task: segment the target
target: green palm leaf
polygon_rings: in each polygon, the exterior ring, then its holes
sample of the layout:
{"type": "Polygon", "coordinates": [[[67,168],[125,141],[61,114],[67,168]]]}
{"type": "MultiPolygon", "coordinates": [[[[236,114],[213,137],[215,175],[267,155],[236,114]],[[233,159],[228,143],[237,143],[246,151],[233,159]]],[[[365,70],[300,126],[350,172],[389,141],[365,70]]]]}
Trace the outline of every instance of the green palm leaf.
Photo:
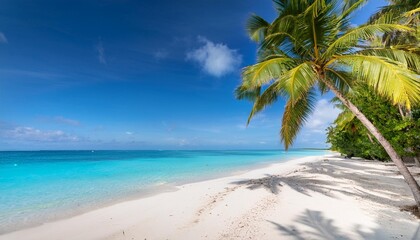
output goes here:
{"type": "Polygon", "coordinates": [[[318,16],[318,14],[326,9],[327,4],[325,0],[314,0],[312,4],[306,9],[304,13],[305,15],[310,14],[312,14],[312,18],[313,16],[314,18],[318,16]]]}
{"type": "Polygon", "coordinates": [[[342,36],[338,38],[332,43],[328,47],[323,55],[323,58],[326,59],[330,57],[335,54],[340,54],[345,52],[362,40],[368,40],[375,37],[377,34],[395,31],[395,30],[402,31],[412,31],[412,29],[406,26],[397,24],[374,24],[370,25],[367,25],[356,28],[346,33],[342,36]]]}
{"type": "Polygon", "coordinates": [[[258,42],[262,41],[265,37],[267,33],[268,28],[272,25],[269,23],[262,18],[254,14],[248,19],[246,27],[248,34],[253,41],[258,42]]]}
{"type": "Polygon", "coordinates": [[[352,71],[358,73],[359,79],[364,81],[375,89],[379,94],[388,98],[395,104],[405,105],[407,109],[410,109],[413,104],[418,104],[420,101],[420,77],[403,66],[403,65],[383,57],[360,55],[348,55],[346,56],[335,56],[336,60],[352,69],[352,71]]]}
{"type": "Polygon", "coordinates": [[[343,19],[347,17],[353,13],[353,12],[357,10],[367,2],[367,0],[346,0],[344,4],[343,11],[341,18],[343,19]]]}
{"type": "Polygon", "coordinates": [[[420,12],[420,7],[417,8],[412,10],[411,10],[405,13],[403,16],[408,17],[409,17],[415,14],[420,12]]]}
{"type": "Polygon", "coordinates": [[[247,88],[242,85],[235,89],[234,96],[235,94],[236,99],[241,100],[248,100],[254,102],[259,97],[261,89],[261,87],[253,88],[247,88]]]}
{"type": "Polygon", "coordinates": [[[275,102],[277,101],[278,97],[287,97],[287,94],[281,86],[280,81],[276,81],[276,82],[272,84],[266,89],[265,89],[263,93],[255,99],[254,104],[247,121],[247,125],[248,125],[253,117],[258,113],[275,102]]]}
{"type": "Polygon", "coordinates": [[[285,146],[286,151],[292,144],[294,140],[299,132],[301,128],[315,108],[316,93],[313,88],[304,94],[300,95],[300,97],[294,101],[290,100],[286,104],[282,120],[282,126],[280,131],[280,135],[281,139],[285,146]]]}
{"type": "Polygon", "coordinates": [[[332,83],[343,93],[348,93],[354,83],[355,76],[350,73],[346,71],[343,71],[338,69],[326,68],[326,74],[328,79],[332,80],[332,83]]]}
{"type": "MultiPolygon", "coordinates": [[[[418,54],[408,51],[400,50],[393,48],[394,49],[386,48],[369,48],[361,50],[355,52],[355,54],[359,54],[373,56],[378,56],[390,59],[391,60],[395,61],[401,64],[405,67],[410,69],[415,72],[420,73],[420,57],[418,54]]],[[[418,52],[420,52],[420,49],[416,48],[411,48],[411,51],[418,52]]]]}
{"type": "Polygon", "coordinates": [[[272,57],[260,63],[244,68],[242,75],[242,85],[247,88],[256,88],[268,83],[272,80],[280,77],[284,73],[288,71],[295,63],[296,60],[282,56],[272,56],[272,57]]]}
{"type": "Polygon", "coordinates": [[[305,62],[286,72],[279,78],[280,86],[278,86],[286,91],[291,101],[293,102],[300,98],[299,96],[307,92],[316,82],[318,77],[312,66],[311,62],[305,62]]]}
{"type": "MultiPolygon", "coordinates": [[[[260,96],[255,98],[253,107],[251,112],[248,118],[248,124],[253,117],[259,112],[265,108],[269,106],[277,100],[280,95],[286,98],[289,98],[291,102],[298,101],[298,100],[302,94],[305,94],[312,88],[316,81],[317,76],[313,69],[311,63],[306,62],[299,65],[285,73],[279,78],[272,83],[260,96]],[[308,81],[308,79],[312,79],[312,81],[308,81]]],[[[245,85],[241,85],[238,89],[246,89],[245,85]]]]}
{"type": "Polygon", "coordinates": [[[270,34],[271,33],[280,32],[290,32],[293,28],[295,25],[297,18],[297,16],[293,15],[286,15],[275,19],[271,25],[269,29],[270,34]]]}

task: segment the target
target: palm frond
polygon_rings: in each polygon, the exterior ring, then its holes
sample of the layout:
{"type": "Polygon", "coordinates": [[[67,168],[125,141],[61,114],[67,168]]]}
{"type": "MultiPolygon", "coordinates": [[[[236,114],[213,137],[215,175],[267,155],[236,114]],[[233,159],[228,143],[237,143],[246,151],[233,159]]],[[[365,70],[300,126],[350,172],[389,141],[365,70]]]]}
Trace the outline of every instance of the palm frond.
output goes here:
{"type": "Polygon", "coordinates": [[[420,7],[416,8],[412,10],[408,11],[407,12],[403,14],[403,16],[408,17],[410,17],[415,14],[420,12],[420,7]]]}
{"type": "Polygon", "coordinates": [[[290,33],[294,28],[297,20],[297,16],[293,15],[285,15],[277,18],[273,21],[269,29],[269,32],[272,33],[281,32],[285,32],[290,33]]]}
{"type": "Polygon", "coordinates": [[[253,117],[267,107],[271,105],[275,102],[277,101],[278,97],[287,97],[287,93],[283,90],[279,81],[276,81],[263,91],[263,93],[256,98],[253,106],[247,121],[247,125],[249,124],[253,117]]]}
{"type": "Polygon", "coordinates": [[[287,38],[291,39],[293,42],[298,42],[298,39],[294,38],[294,36],[290,33],[282,31],[275,31],[277,32],[267,35],[265,38],[262,42],[260,47],[263,48],[268,48],[277,47],[282,44],[283,41],[287,38]]]}
{"type": "Polygon", "coordinates": [[[299,132],[301,128],[315,108],[315,104],[316,96],[314,89],[310,89],[310,90],[300,96],[295,101],[289,100],[286,104],[284,112],[282,119],[282,124],[280,134],[281,139],[284,144],[286,150],[293,144],[294,140],[299,132]]]}
{"type": "Polygon", "coordinates": [[[329,46],[323,55],[324,59],[328,58],[335,54],[340,54],[355,46],[359,42],[362,40],[368,40],[374,37],[378,34],[382,33],[391,32],[396,30],[401,31],[412,31],[412,29],[406,26],[397,24],[374,24],[368,25],[363,26],[353,29],[346,33],[342,36],[337,39],[331,44],[329,46]]]}
{"type": "Polygon", "coordinates": [[[291,58],[291,56],[286,52],[278,48],[260,48],[259,50],[258,48],[257,61],[258,62],[262,62],[266,60],[268,60],[274,57],[274,56],[279,57],[291,58]]]}
{"type": "Polygon", "coordinates": [[[347,17],[363,6],[367,1],[368,0],[345,0],[344,3],[343,10],[342,8],[342,13],[340,17],[343,19],[347,17]]]}
{"type": "MultiPolygon", "coordinates": [[[[417,54],[412,52],[391,48],[368,48],[366,49],[360,50],[355,52],[355,54],[359,54],[371,56],[378,56],[387,58],[400,63],[401,64],[405,67],[410,69],[415,72],[419,74],[420,72],[420,55],[417,54]]],[[[420,52],[420,49],[415,49],[411,48],[412,51],[416,52],[420,52]]]]}
{"type": "Polygon", "coordinates": [[[241,85],[236,88],[234,94],[235,98],[239,100],[248,100],[254,102],[259,97],[261,89],[261,87],[253,88],[247,88],[241,85]]]}
{"type": "MultiPolygon", "coordinates": [[[[383,57],[360,55],[349,55],[345,56],[335,56],[335,58],[338,62],[343,64],[359,75],[359,80],[365,81],[368,85],[373,87],[377,93],[390,99],[395,104],[405,105],[407,109],[410,109],[412,105],[419,104],[420,100],[420,77],[397,62],[391,60],[383,57]]],[[[331,63],[332,66],[335,63],[331,63]]]]}
{"type": "Polygon", "coordinates": [[[274,56],[260,63],[255,64],[245,68],[242,73],[242,85],[247,88],[256,88],[268,83],[272,80],[280,77],[283,73],[288,71],[295,64],[295,60],[293,59],[282,56],[274,56]]]}
{"type": "Polygon", "coordinates": [[[314,0],[307,8],[304,13],[305,15],[312,14],[312,17],[315,18],[317,17],[320,12],[321,12],[326,8],[327,4],[325,0],[314,0]]]}
{"type": "Polygon", "coordinates": [[[343,111],[345,110],[349,110],[348,109],[342,102],[338,97],[333,97],[330,101],[330,103],[334,104],[334,107],[339,109],[343,111]]]}
{"type": "Polygon", "coordinates": [[[274,6],[277,11],[279,15],[283,15],[282,14],[284,11],[286,7],[287,1],[288,0],[273,0],[273,2],[274,6]]]}
{"type": "Polygon", "coordinates": [[[320,81],[318,81],[318,88],[320,91],[321,95],[322,95],[326,94],[329,90],[328,86],[326,86],[326,84],[320,81]]]}
{"type": "Polygon", "coordinates": [[[281,48],[280,46],[290,45],[293,48],[288,48],[289,50],[287,51],[293,50],[296,54],[301,55],[308,55],[309,57],[313,57],[313,55],[311,51],[310,46],[301,40],[297,37],[295,37],[292,33],[276,31],[277,32],[267,35],[266,37],[261,43],[260,47],[261,49],[268,48],[281,48]]]}
{"type": "MultiPolygon", "coordinates": [[[[248,124],[255,114],[261,111],[265,108],[269,106],[277,100],[279,95],[289,99],[292,102],[297,101],[303,93],[305,94],[312,88],[316,81],[317,76],[310,63],[305,62],[286,72],[282,76],[277,79],[259,96],[255,99],[253,107],[248,119],[248,124]]],[[[246,86],[242,85],[241,87],[246,89],[246,86]]]]}
{"type": "Polygon", "coordinates": [[[280,83],[280,87],[288,93],[289,97],[292,102],[298,99],[300,95],[306,93],[316,82],[318,78],[317,74],[314,70],[310,62],[305,62],[300,64],[294,68],[283,74],[277,81],[281,82],[280,83]]]}
{"type": "Polygon", "coordinates": [[[332,82],[340,92],[345,94],[348,93],[354,83],[353,83],[355,79],[354,73],[353,75],[348,72],[343,70],[330,68],[326,68],[325,70],[327,79],[332,81],[332,82]]]}
{"type": "Polygon", "coordinates": [[[247,30],[249,36],[253,41],[258,42],[262,41],[265,37],[267,33],[268,28],[270,27],[270,23],[269,23],[262,18],[254,14],[252,15],[251,15],[247,22],[246,26],[246,30],[247,30]]]}

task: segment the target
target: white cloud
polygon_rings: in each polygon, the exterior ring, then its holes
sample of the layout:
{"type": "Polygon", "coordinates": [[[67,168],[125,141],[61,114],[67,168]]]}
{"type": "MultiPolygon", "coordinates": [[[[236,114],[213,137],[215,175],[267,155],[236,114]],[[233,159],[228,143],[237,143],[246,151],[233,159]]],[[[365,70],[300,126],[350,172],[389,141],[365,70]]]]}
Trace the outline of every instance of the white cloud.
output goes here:
{"type": "Polygon", "coordinates": [[[202,45],[201,47],[191,51],[187,53],[187,60],[191,60],[197,62],[205,72],[211,75],[216,77],[220,77],[236,70],[240,65],[242,60],[242,56],[236,50],[230,49],[227,45],[220,43],[214,43],[203,37],[199,37],[198,40],[202,45]]]}
{"type": "Polygon", "coordinates": [[[341,111],[333,106],[334,105],[330,103],[325,99],[320,99],[316,104],[315,109],[313,114],[308,120],[306,124],[306,128],[315,133],[325,133],[325,129],[333,122],[341,111]]]}
{"type": "Polygon", "coordinates": [[[129,135],[133,135],[134,133],[135,132],[126,131],[125,134],[129,135]]]}
{"type": "Polygon", "coordinates": [[[0,43],[8,43],[8,41],[6,37],[3,32],[0,32],[0,43]]]}
{"type": "Polygon", "coordinates": [[[22,127],[18,126],[20,127],[15,127],[11,129],[6,130],[4,133],[7,138],[15,140],[31,141],[46,142],[76,142],[80,140],[80,138],[76,136],[70,135],[60,130],[51,130],[45,131],[30,127],[22,127]]]}
{"type": "Polygon", "coordinates": [[[96,50],[98,54],[98,59],[101,64],[105,64],[107,63],[106,61],[105,52],[102,41],[99,41],[97,45],[96,46],[96,50]]]}

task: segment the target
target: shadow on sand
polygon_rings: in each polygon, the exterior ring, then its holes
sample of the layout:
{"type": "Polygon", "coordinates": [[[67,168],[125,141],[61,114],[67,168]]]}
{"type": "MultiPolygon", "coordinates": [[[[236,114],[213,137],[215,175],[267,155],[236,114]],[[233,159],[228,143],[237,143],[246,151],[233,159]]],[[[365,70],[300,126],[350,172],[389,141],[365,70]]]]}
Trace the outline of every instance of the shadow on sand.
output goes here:
{"type": "MultiPolygon", "coordinates": [[[[263,188],[274,194],[280,194],[282,186],[286,185],[298,192],[307,196],[316,193],[322,194],[334,198],[338,198],[337,193],[348,195],[357,198],[370,200],[385,205],[397,207],[413,204],[412,197],[408,188],[398,172],[383,163],[374,163],[385,165],[381,168],[375,168],[363,161],[354,161],[348,160],[344,161],[340,158],[329,158],[320,163],[308,163],[302,164],[298,170],[285,176],[275,175],[268,175],[259,179],[249,179],[233,182],[233,184],[245,186],[251,190],[263,188]],[[306,174],[294,174],[298,172],[302,172],[306,174]]],[[[352,237],[347,236],[338,229],[334,224],[332,219],[325,218],[321,212],[317,211],[306,210],[304,214],[296,219],[295,222],[307,226],[305,231],[299,230],[297,225],[283,226],[275,222],[268,221],[275,225],[282,235],[288,235],[298,239],[341,239],[345,240],[350,239],[389,239],[391,234],[385,229],[376,229],[369,231],[365,231],[363,226],[355,226],[352,237]]],[[[412,236],[393,236],[394,239],[420,239],[420,223],[412,236]]],[[[393,213],[384,209],[381,214],[387,215],[392,219],[393,213]]]]}
{"type": "Polygon", "coordinates": [[[420,223],[418,226],[413,236],[405,236],[401,235],[395,236],[391,236],[386,229],[375,229],[372,231],[367,231],[363,230],[363,226],[356,225],[353,230],[353,237],[347,236],[338,229],[334,224],[333,220],[325,218],[321,212],[317,211],[306,210],[304,214],[298,217],[295,222],[305,225],[308,229],[304,231],[298,230],[297,226],[294,225],[284,226],[272,221],[268,221],[278,229],[283,236],[290,236],[298,240],[313,239],[323,239],[334,240],[339,239],[343,240],[360,239],[371,239],[375,240],[390,239],[407,239],[416,240],[420,239],[420,223]]]}
{"type": "Polygon", "coordinates": [[[233,182],[233,184],[246,186],[247,188],[252,190],[262,188],[266,189],[274,194],[278,194],[281,190],[281,187],[285,184],[294,190],[307,196],[311,196],[313,192],[322,194],[331,197],[336,197],[336,193],[340,193],[364,199],[368,199],[383,204],[397,206],[408,205],[412,204],[410,192],[403,179],[396,172],[388,170],[380,170],[364,165],[362,161],[344,161],[340,159],[329,158],[335,163],[330,164],[330,160],[325,160],[321,164],[307,163],[300,165],[300,169],[294,172],[302,172],[306,174],[290,174],[285,176],[275,175],[266,175],[266,177],[258,179],[249,179],[233,182]],[[320,175],[328,176],[328,178],[319,178],[320,175]],[[406,188],[406,191],[401,191],[402,188],[406,188]]]}

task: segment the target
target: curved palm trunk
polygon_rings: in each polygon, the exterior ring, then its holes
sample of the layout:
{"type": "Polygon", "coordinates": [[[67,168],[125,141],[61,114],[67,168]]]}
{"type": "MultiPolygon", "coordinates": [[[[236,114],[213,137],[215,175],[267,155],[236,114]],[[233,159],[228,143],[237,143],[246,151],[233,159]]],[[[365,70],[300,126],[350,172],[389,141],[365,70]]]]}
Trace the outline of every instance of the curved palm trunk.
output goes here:
{"type": "Polygon", "coordinates": [[[323,78],[322,80],[337,97],[342,101],[344,105],[348,107],[351,112],[355,115],[368,130],[379,142],[383,147],[397,167],[399,171],[403,176],[406,182],[410,188],[414,197],[417,206],[420,212],[420,188],[417,182],[411,174],[399,155],[393,148],[391,144],[387,141],[374,125],[367,119],[365,115],[342,94],[333,84],[323,78]]]}

